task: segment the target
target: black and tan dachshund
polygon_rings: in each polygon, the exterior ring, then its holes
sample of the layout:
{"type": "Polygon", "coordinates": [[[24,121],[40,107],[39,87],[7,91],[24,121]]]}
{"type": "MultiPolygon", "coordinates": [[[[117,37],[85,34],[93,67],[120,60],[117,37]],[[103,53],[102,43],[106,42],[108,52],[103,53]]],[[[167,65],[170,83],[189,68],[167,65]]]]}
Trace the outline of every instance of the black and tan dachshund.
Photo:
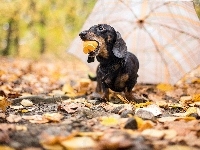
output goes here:
{"type": "Polygon", "coordinates": [[[79,34],[80,38],[84,41],[96,41],[98,44],[97,48],[92,52],[89,53],[88,58],[88,63],[94,62],[95,57],[100,64],[99,65],[96,72],[97,76],[97,83],[96,92],[100,93],[101,92],[105,93],[104,94],[102,98],[102,99],[107,100],[109,100],[109,88],[114,91],[117,92],[124,92],[125,94],[126,99],[130,101],[134,100],[132,94],[132,90],[136,83],[137,83],[137,79],[138,75],[137,73],[139,68],[139,62],[136,56],[133,54],[127,51],[127,47],[119,32],[115,31],[115,29],[109,25],[105,24],[99,24],[93,26],[88,30],[83,31],[79,34]]]}

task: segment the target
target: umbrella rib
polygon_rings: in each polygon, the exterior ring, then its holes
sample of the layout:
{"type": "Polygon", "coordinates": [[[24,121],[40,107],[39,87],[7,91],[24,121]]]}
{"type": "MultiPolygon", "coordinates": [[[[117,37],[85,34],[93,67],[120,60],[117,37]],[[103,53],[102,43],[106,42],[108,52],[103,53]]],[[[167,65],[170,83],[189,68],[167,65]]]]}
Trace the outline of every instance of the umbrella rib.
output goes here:
{"type": "Polygon", "coordinates": [[[160,56],[162,59],[164,63],[165,67],[167,71],[167,76],[169,76],[169,70],[167,68],[167,63],[165,59],[161,53],[157,45],[155,40],[145,27],[144,28],[145,32],[146,30],[146,34],[147,32],[154,45],[156,49],[156,50],[160,55],[160,56]]]}
{"type": "Polygon", "coordinates": [[[189,33],[179,29],[168,26],[163,24],[157,23],[151,23],[145,22],[151,25],[153,24],[157,25],[170,29],[178,32],[189,36],[194,38],[200,40],[200,38],[189,33]]]}
{"type": "Polygon", "coordinates": [[[163,4],[158,6],[153,9],[152,8],[148,15],[145,15],[147,16],[143,19],[145,20],[150,17],[150,15],[154,12],[159,8],[170,3],[171,2],[167,2],[163,3],[163,4]]]}
{"type": "Polygon", "coordinates": [[[129,8],[129,6],[125,4],[123,0],[118,0],[127,7],[132,13],[137,20],[138,18],[134,12],[131,8],[130,6],[129,8]]]}

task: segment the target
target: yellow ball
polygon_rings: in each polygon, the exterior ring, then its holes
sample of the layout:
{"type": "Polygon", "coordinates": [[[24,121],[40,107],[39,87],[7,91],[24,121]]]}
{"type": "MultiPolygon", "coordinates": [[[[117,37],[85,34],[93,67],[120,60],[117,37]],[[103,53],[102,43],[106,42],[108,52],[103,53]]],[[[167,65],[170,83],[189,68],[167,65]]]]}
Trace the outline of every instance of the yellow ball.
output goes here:
{"type": "Polygon", "coordinates": [[[87,54],[93,51],[97,48],[98,44],[96,41],[84,41],[83,44],[83,51],[86,55],[87,54]]]}

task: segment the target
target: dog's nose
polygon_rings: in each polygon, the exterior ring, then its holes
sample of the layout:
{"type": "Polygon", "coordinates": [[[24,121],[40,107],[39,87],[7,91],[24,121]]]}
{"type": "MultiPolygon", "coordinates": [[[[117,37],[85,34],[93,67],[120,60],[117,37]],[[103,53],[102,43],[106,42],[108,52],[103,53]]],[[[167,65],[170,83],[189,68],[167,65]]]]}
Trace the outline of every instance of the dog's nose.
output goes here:
{"type": "Polygon", "coordinates": [[[86,31],[82,31],[79,35],[81,38],[86,37],[84,36],[88,33],[86,31]]]}

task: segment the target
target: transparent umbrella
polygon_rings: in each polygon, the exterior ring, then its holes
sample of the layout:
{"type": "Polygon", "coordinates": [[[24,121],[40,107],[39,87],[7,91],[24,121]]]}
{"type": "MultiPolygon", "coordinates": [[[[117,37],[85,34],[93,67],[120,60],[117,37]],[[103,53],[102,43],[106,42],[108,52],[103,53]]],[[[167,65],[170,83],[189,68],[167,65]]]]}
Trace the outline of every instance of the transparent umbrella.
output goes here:
{"type": "MultiPolygon", "coordinates": [[[[110,25],[120,32],[127,45],[129,51],[135,54],[139,58],[140,65],[138,82],[143,83],[169,83],[174,84],[182,77],[200,64],[200,22],[194,9],[193,2],[191,1],[166,1],[144,0],[98,0],[93,10],[83,26],[82,31],[87,29],[95,24],[105,23],[110,25]]],[[[82,42],[77,35],[69,48],[69,52],[75,55],[87,63],[87,56],[82,51],[83,47],[82,42]]],[[[88,64],[91,68],[96,69],[98,62],[88,64]]]]}

